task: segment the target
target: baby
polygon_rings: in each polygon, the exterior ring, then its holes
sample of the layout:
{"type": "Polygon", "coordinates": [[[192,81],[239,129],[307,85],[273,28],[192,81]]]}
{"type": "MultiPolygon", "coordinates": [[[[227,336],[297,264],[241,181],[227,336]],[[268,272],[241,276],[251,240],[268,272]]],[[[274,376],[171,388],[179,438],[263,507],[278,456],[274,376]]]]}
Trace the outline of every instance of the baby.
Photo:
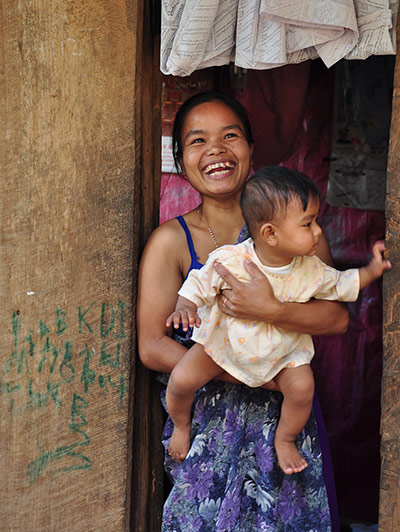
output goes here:
{"type": "Polygon", "coordinates": [[[267,277],[278,300],[286,302],[305,302],[312,298],[346,301],[356,301],[360,290],[382,275],[392,265],[382,257],[384,242],[374,243],[372,261],[365,267],[340,272],[325,264],[316,256],[322,232],[317,220],[320,203],[319,191],[312,180],[299,172],[280,167],[266,167],[256,172],[248,181],[241,196],[241,208],[251,236],[247,241],[234,246],[224,246],[211,253],[205,265],[199,270],[192,270],[180,290],[175,312],[168,317],[166,325],[178,328],[181,323],[184,330],[195,325],[192,339],[196,342],[187,352],[171,373],[166,394],[167,408],[174,424],[174,429],[169,446],[169,454],[178,461],[183,461],[190,447],[190,429],[191,407],[195,391],[225,371],[245,384],[254,387],[262,386],[273,380],[283,395],[280,419],[276,429],[274,443],[279,465],[286,475],[302,471],[308,465],[295,445],[296,438],[306,424],[311,411],[314,392],[314,380],[310,365],[314,352],[312,336],[284,330],[266,323],[233,318],[222,313],[218,306],[218,294],[229,285],[216,273],[213,264],[218,260],[240,280],[247,281],[251,279],[244,267],[244,259],[252,260],[267,277]]]}

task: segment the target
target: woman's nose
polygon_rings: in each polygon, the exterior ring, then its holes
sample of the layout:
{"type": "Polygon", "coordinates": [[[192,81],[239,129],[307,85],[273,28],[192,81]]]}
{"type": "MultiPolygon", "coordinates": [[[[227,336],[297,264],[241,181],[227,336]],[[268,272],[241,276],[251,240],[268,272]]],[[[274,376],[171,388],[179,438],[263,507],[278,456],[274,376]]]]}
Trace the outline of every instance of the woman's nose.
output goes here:
{"type": "Polygon", "coordinates": [[[216,139],[210,141],[208,149],[208,153],[211,155],[216,155],[224,152],[226,149],[224,145],[220,140],[216,139]]]}

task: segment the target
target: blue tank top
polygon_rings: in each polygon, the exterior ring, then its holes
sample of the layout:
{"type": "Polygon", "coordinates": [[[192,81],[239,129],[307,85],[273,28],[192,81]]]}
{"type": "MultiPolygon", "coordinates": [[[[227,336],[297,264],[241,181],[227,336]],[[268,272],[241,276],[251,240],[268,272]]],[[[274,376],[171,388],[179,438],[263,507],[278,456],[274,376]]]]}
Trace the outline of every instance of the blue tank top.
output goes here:
{"type": "MultiPolygon", "coordinates": [[[[199,262],[197,254],[194,248],[194,246],[190,231],[183,217],[184,216],[178,216],[177,219],[183,229],[185,233],[189,251],[190,253],[191,261],[189,269],[185,278],[185,281],[191,270],[195,269],[199,269],[204,265],[199,262]]],[[[179,329],[174,330],[173,336],[175,340],[189,348],[193,345],[193,341],[191,340],[192,332],[192,327],[185,331],[184,332],[180,325],[179,329]]]]}
{"type": "Polygon", "coordinates": [[[198,257],[195,251],[193,242],[190,231],[183,217],[184,216],[178,216],[177,219],[183,229],[185,233],[188,246],[190,254],[191,260],[190,266],[187,274],[185,278],[186,279],[192,269],[199,269],[204,265],[198,261],[198,257]]]}

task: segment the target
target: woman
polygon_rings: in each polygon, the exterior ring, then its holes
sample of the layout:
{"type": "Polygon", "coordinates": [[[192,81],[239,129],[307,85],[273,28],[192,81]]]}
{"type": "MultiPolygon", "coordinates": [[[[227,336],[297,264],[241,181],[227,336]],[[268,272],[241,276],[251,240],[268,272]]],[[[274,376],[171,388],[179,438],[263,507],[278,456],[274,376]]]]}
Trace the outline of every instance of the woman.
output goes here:
{"type": "MultiPolygon", "coordinates": [[[[227,531],[246,532],[250,531],[332,531],[331,518],[322,468],[322,457],[314,414],[297,441],[309,464],[302,473],[288,477],[280,471],[273,453],[274,433],[279,413],[281,397],[279,393],[262,389],[252,389],[237,383],[227,374],[224,380],[213,381],[199,391],[194,408],[192,426],[192,447],[186,460],[181,465],[166,456],[166,467],[175,484],[164,507],[163,531],[227,531]]],[[[246,237],[239,202],[240,193],[249,174],[253,141],[248,117],[242,106],[234,99],[218,93],[203,93],[195,96],[183,104],[176,116],[173,135],[174,156],[178,170],[201,195],[202,203],[182,218],[168,221],[154,231],[145,249],[140,268],[138,310],[139,352],[142,361],[148,368],[168,374],[186,351],[185,340],[176,341],[165,325],[166,318],[174,309],[178,290],[190,269],[201,267],[210,252],[221,245],[232,244],[246,237]]],[[[285,328],[311,334],[334,334],[343,332],[347,326],[347,311],[340,303],[314,300],[306,304],[280,303],[276,300],[266,279],[253,263],[247,266],[253,280],[245,285],[237,281],[221,266],[215,266],[231,287],[220,298],[220,309],[232,316],[263,321],[285,328]]],[[[319,257],[327,263],[333,263],[325,239],[319,250],[319,257]]],[[[168,420],[163,437],[166,447],[173,428],[168,420]]]]}

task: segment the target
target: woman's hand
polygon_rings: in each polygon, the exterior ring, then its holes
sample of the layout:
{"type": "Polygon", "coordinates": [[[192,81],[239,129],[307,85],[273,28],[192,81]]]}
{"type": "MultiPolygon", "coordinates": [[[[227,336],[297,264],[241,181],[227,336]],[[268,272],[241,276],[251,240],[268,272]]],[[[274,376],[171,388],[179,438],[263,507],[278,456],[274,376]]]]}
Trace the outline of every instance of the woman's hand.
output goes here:
{"type": "Polygon", "coordinates": [[[279,315],[282,304],[275,297],[271,285],[266,277],[252,261],[246,259],[244,263],[245,268],[252,278],[251,282],[244,282],[237,280],[233,274],[228,269],[216,261],[214,266],[218,274],[230,285],[231,289],[224,290],[219,297],[219,307],[223,312],[231,317],[261,321],[268,323],[273,323],[279,315]]]}
{"type": "Polygon", "coordinates": [[[219,297],[219,307],[221,311],[230,316],[242,319],[261,321],[291,331],[313,335],[325,335],[342,334],[347,330],[349,319],[346,305],[337,301],[311,300],[306,303],[299,303],[295,302],[285,303],[280,302],[275,298],[270,284],[265,276],[254,263],[248,260],[244,263],[246,269],[253,279],[247,283],[238,280],[223,266],[215,261],[214,266],[219,275],[230,285],[231,289],[225,290],[219,297]]]}

